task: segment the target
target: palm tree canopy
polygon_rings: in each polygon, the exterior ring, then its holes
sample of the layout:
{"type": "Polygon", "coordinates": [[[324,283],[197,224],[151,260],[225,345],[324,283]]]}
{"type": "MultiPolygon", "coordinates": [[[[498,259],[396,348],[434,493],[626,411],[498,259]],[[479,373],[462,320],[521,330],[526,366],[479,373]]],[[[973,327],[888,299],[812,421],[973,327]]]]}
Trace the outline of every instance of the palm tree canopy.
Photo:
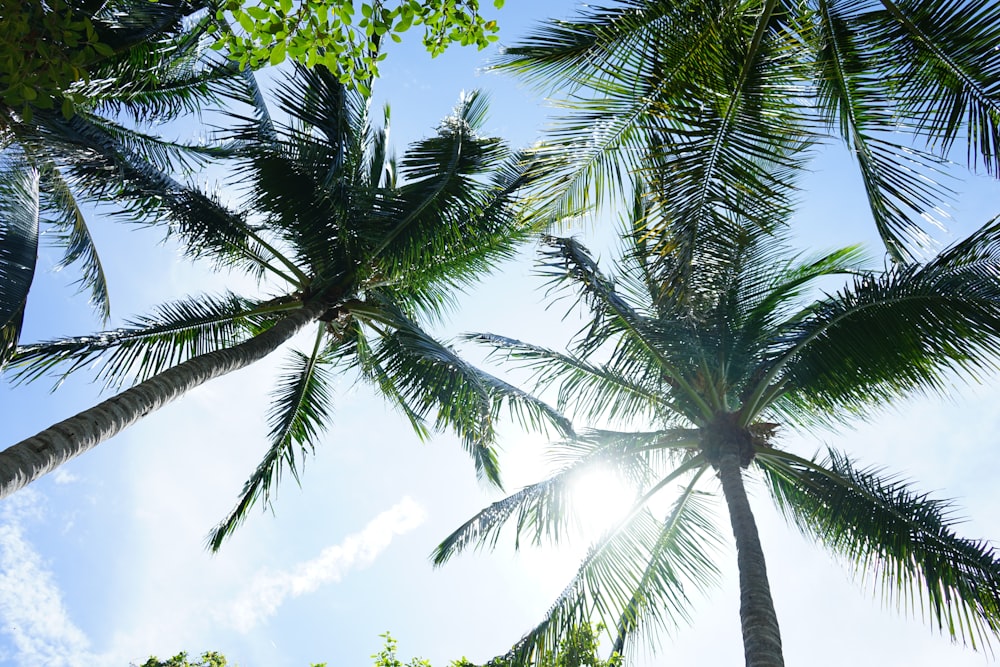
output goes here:
{"type": "Polygon", "coordinates": [[[615,276],[604,275],[584,248],[574,239],[548,237],[540,262],[541,271],[588,309],[589,321],[564,353],[492,334],[473,336],[520,365],[536,370],[536,389],[558,388],[559,409],[610,429],[587,431],[552,447],[556,474],[489,506],[454,532],[438,547],[433,559],[440,564],[469,546],[495,546],[502,526],[513,522],[518,541],[563,540],[570,525],[573,482],[596,465],[613,468],[638,491],[631,513],[592,544],[582,564],[542,621],[515,646],[510,657],[523,664],[554,647],[573,626],[598,620],[611,630],[616,651],[626,651],[643,632],[649,638],[688,619],[691,590],[709,587],[719,575],[712,556],[721,539],[712,512],[716,470],[729,451],[743,467],[763,478],[789,520],[912,607],[922,607],[937,628],[972,644],[987,643],[1000,632],[1000,559],[989,544],[958,537],[951,505],[912,490],[903,480],[876,469],[858,467],[848,456],[832,450],[822,461],[782,449],[779,435],[784,425],[801,428],[844,423],[915,391],[944,391],[956,376],[974,378],[997,363],[1000,342],[1000,219],[927,262],[872,270],[857,246],[814,256],[793,255],[781,238],[752,225],[729,237],[728,247],[712,235],[687,254],[679,248],[667,254],[645,234],[654,206],[636,216],[615,276]],[[689,282],[679,283],[671,262],[690,262],[689,282]]]}
{"type": "Polygon", "coordinates": [[[500,479],[493,444],[500,409],[506,404],[526,423],[568,433],[568,423],[551,408],[502,381],[476,369],[423,329],[421,321],[434,321],[446,311],[457,291],[512,254],[536,230],[517,215],[530,182],[524,157],[495,138],[479,135],[486,113],[486,98],[478,93],[467,94],[434,135],[412,144],[397,161],[386,144],[388,128],[371,122],[368,96],[346,87],[326,69],[300,69],[276,89],[278,123],[255,87],[247,97],[256,101],[250,112],[235,116],[236,127],[226,139],[236,156],[231,178],[240,201],[231,206],[170,179],[146,196],[159,198],[188,245],[228,266],[260,278],[267,288],[261,297],[203,296],[169,304],[117,331],[21,347],[11,364],[21,379],[32,379],[51,371],[69,373],[102,359],[101,376],[111,386],[148,379],[184,361],[241,344],[298,312],[309,311],[314,335],[306,351],[293,351],[272,391],[274,401],[268,417],[270,448],[246,484],[236,507],[210,538],[215,549],[240,523],[255,501],[270,502],[274,484],[285,470],[298,479],[303,454],[315,447],[330,415],[332,373],[352,369],[401,409],[422,437],[435,427],[457,431],[482,477],[499,485],[500,479]]]}
{"type": "Polygon", "coordinates": [[[559,97],[557,106],[566,109],[537,153],[552,177],[545,211],[556,220],[616,190],[628,195],[640,173],[656,197],[668,203],[676,216],[660,221],[675,239],[691,237],[700,230],[711,230],[714,218],[765,202],[788,187],[786,178],[760,166],[779,157],[789,171],[801,170],[809,146],[828,133],[838,134],[856,159],[877,228],[893,258],[908,261],[928,247],[927,219],[935,220],[951,195],[948,158],[956,158],[996,176],[1000,171],[1000,31],[997,2],[966,3],[960,0],[811,0],[802,3],[779,0],[622,0],[609,5],[583,5],[574,18],[545,22],[498,57],[496,65],[559,97]]]}

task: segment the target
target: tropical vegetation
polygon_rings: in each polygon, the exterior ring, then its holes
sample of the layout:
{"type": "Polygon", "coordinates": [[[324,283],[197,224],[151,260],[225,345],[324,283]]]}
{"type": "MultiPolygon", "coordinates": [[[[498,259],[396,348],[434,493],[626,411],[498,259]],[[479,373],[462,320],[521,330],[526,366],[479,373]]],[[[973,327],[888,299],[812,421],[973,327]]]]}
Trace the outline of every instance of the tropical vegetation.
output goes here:
{"type": "MultiPolygon", "coordinates": [[[[596,634],[601,628],[588,625],[578,627],[560,643],[558,650],[543,657],[538,667],[615,667],[619,662],[614,656],[605,661],[598,656],[599,642],[596,634]]],[[[187,652],[182,652],[165,661],[152,656],[139,667],[226,667],[230,664],[225,656],[217,652],[211,651],[202,654],[198,663],[190,662],[187,652]]],[[[378,653],[372,655],[374,667],[431,667],[428,660],[416,657],[405,662],[398,656],[398,642],[389,632],[379,635],[385,642],[378,653]]],[[[473,667],[471,663],[464,657],[450,662],[451,667],[473,667]]],[[[326,667],[326,663],[319,663],[311,667],[326,667]]]]}
{"type": "Polygon", "coordinates": [[[193,23],[187,20],[196,5],[186,0],[117,0],[103,3],[55,3],[47,10],[28,2],[20,12],[5,13],[0,32],[4,45],[0,58],[0,365],[12,354],[19,337],[27,299],[36,266],[40,235],[65,251],[59,266],[78,266],[80,290],[86,291],[99,315],[106,321],[111,310],[107,280],[82,209],[83,201],[114,201],[129,222],[152,221],[160,209],[145,193],[162,186],[169,173],[197,167],[218,150],[176,142],[149,132],[147,128],[211,106],[222,96],[230,93],[236,70],[222,62],[207,49],[205,17],[193,23]],[[57,21],[67,17],[87,35],[85,39],[56,40],[48,33],[69,29],[57,21]],[[35,48],[23,48],[37,40],[35,48]]]}
{"type": "Polygon", "coordinates": [[[554,97],[561,112],[535,156],[551,180],[547,210],[552,219],[619,195],[630,196],[637,185],[670,206],[674,216],[659,223],[670,227],[671,242],[693,244],[696,237],[724,226],[728,215],[751,215],[784,186],[782,173],[762,167],[779,159],[792,171],[806,166],[809,147],[830,134],[840,137],[855,159],[876,226],[891,256],[900,262],[924,256],[935,247],[929,232],[945,216],[943,207],[954,194],[950,159],[1000,175],[1000,20],[1000,5],[994,0],[970,4],[961,0],[812,0],[803,3],[783,0],[621,0],[607,5],[582,5],[574,18],[548,21],[503,52],[495,65],[554,97]]]}
{"type": "Polygon", "coordinates": [[[805,456],[782,443],[789,431],[849,423],[914,392],[944,392],[957,377],[974,378],[997,365],[1000,344],[1000,219],[927,261],[871,270],[857,247],[808,256],[790,254],[779,228],[762,230],[754,218],[722,235],[700,234],[693,249],[648,238],[648,226],[673,212],[649,201],[635,210],[624,254],[611,277],[601,272],[585,248],[573,239],[548,237],[541,261],[542,272],[590,313],[587,322],[566,353],[489,333],[474,337],[513,362],[537,372],[537,390],[556,389],[559,409],[604,427],[569,438],[552,448],[557,473],[488,506],[448,537],[434,553],[438,565],[470,546],[494,546],[504,525],[513,524],[517,543],[567,540],[575,480],[596,466],[611,468],[638,491],[629,515],[593,543],[575,575],[541,621],[511,651],[515,664],[529,664],[579,624],[598,620],[611,630],[614,651],[628,657],[638,638],[688,620],[693,590],[703,590],[719,578],[716,549],[722,540],[713,515],[713,502],[721,493],[735,537],[746,665],[755,667],[783,665],[781,638],[756,525],[747,496],[744,477],[761,480],[790,522],[866,576],[873,577],[904,608],[918,608],[940,630],[975,646],[987,644],[1000,633],[1000,556],[989,543],[958,537],[950,504],[914,490],[897,476],[856,465],[848,455],[832,449],[822,456],[805,456]]]}
{"type": "MultiPolygon", "coordinates": [[[[268,450],[209,543],[217,549],[257,502],[270,503],[281,474],[298,475],[330,417],[333,372],[356,372],[404,412],[422,438],[434,427],[456,430],[482,478],[499,485],[495,423],[505,402],[529,426],[551,425],[566,439],[555,448],[560,472],[486,508],[447,539],[434,556],[439,563],[471,545],[494,545],[501,527],[513,519],[519,538],[563,540],[572,481],[593,465],[611,465],[641,490],[631,514],[595,544],[544,620],[499,661],[554,663],[595,617],[611,628],[614,656],[628,654],[639,637],[687,619],[690,587],[706,587],[719,573],[711,551],[722,539],[711,517],[711,499],[722,491],[737,547],[746,664],[782,665],[781,638],[743,475],[761,479],[790,521],[927,615],[943,631],[977,646],[1000,631],[1000,562],[989,544],[957,537],[949,506],[837,451],[809,458],[781,442],[788,429],[840,425],[916,391],[942,391],[954,377],[974,377],[997,362],[1000,225],[995,221],[930,259],[929,227],[950,195],[951,158],[994,175],[1000,173],[1000,7],[995,2],[863,0],[623,0],[609,7],[586,7],[572,20],[550,22],[502,55],[496,65],[562,97],[567,111],[541,145],[521,154],[480,133],[486,104],[480,94],[466,96],[435,136],[412,145],[397,163],[387,146],[387,124],[372,123],[370,78],[377,70],[381,41],[421,23],[432,54],[452,42],[487,44],[497,27],[479,15],[478,1],[362,3],[357,24],[352,3],[228,2],[221,5],[120,0],[157,24],[135,23],[119,2],[99,5],[115,11],[65,19],[77,43],[22,81],[16,60],[5,61],[0,168],[0,325],[7,357],[14,350],[34,267],[42,211],[49,210],[102,313],[108,312],[105,281],[76,200],[79,193],[118,200],[128,217],[165,223],[191,253],[258,280],[256,295],[205,295],[170,303],[118,330],[19,347],[10,364],[22,381],[99,365],[99,378],[120,394],[0,453],[0,496],[9,494],[201,383],[259,361],[301,334],[313,333],[304,350],[292,352],[273,390],[268,450]],[[538,390],[558,388],[560,410],[610,427],[574,434],[567,419],[530,395],[471,366],[424,328],[445,312],[455,292],[496,266],[546,223],[563,221],[611,197],[632,206],[624,257],[610,278],[576,240],[546,236],[543,270],[591,311],[589,322],[565,353],[486,333],[477,338],[538,373],[538,390]],[[874,221],[894,265],[872,270],[855,247],[803,259],[790,254],[783,236],[811,150],[830,135],[839,135],[856,160],[874,221]],[[201,58],[207,30],[242,67],[304,61],[277,92],[277,121],[249,72],[241,73],[246,110],[233,113],[224,143],[201,150],[125,128],[113,113],[166,118],[211,99],[238,68],[201,58]],[[235,205],[177,179],[187,162],[225,155],[232,159],[235,205]]],[[[13,25],[11,44],[52,14],[13,25]]]]}
{"type": "Polygon", "coordinates": [[[809,3],[651,0],[624,0],[609,6],[585,6],[570,20],[550,20],[502,54],[495,65],[553,94],[564,111],[533,155],[549,186],[537,212],[555,222],[591,205],[603,213],[608,202],[632,207],[626,254],[614,280],[601,274],[582,246],[570,239],[551,239],[544,271],[573,286],[590,311],[590,321],[566,355],[502,337],[484,336],[482,340],[539,371],[541,388],[558,384],[561,408],[578,408],[585,419],[615,418],[642,431],[600,432],[569,440],[558,453],[564,472],[489,507],[446,540],[435,555],[440,563],[469,544],[492,544],[508,519],[533,538],[563,537],[568,484],[577,469],[602,458],[623,469],[644,493],[629,519],[593,547],[580,571],[543,621],[514,649],[518,660],[530,660],[576,623],[595,614],[615,632],[615,650],[623,650],[636,627],[654,628],[685,617],[686,596],[678,581],[709,582],[716,568],[703,549],[715,540],[696,482],[718,472],[737,541],[747,664],[782,665],[780,637],[756,533],[739,470],[751,466],[769,481],[781,505],[806,529],[855,561],[884,575],[887,586],[909,592],[949,634],[985,642],[997,630],[997,562],[988,545],[956,539],[943,506],[834,452],[821,462],[783,453],[774,441],[779,426],[839,423],[916,390],[940,390],[956,368],[973,373],[996,362],[995,224],[928,261],[934,242],[926,231],[950,197],[950,160],[959,153],[970,168],[1000,173],[1000,55],[996,51],[1000,6],[949,1],[819,0],[809,3]],[[876,227],[897,267],[879,273],[857,265],[850,250],[798,265],[782,254],[781,234],[795,209],[796,183],[816,145],[838,133],[856,159],[876,227]],[[659,517],[642,509],[662,488],[684,480],[681,500],[659,517]],[[795,300],[842,272],[856,277],[841,292],[812,302],[795,300]]]}
{"type": "Polygon", "coordinates": [[[0,486],[4,497],[206,380],[242,368],[270,354],[300,331],[310,333],[305,352],[292,351],[273,389],[268,450],[248,480],[236,506],[214,532],[210,544],[217,549],[257,501],[269,502],[283,469],[298,478],[302,455],[315,446],[330,415],[332,372],[354,370],[407,416],[420,437],[434,428],[451,428],[460,436],[481,477],[498,485],[500,478],[493,444],[499,408],[506,403],[528,423],[564,426],[563,419],[545,405],[465,363],[451,348],[430,336],[420,323],[441,317],[458,291],[510,255],[534,230],[530,220],[517,216],[528,182],[526,162],[498,139],[478,134],[486,116],[486,98],[478,93],[467,94],[434,136],[414,143],[397,162],[387,143],[387,128],[371,122],[368,95],[344,85],[324,67],[299,70],[276,90],[277,108],[289,122],[274,121],[259,89],[250,88],[251,110],[236,116],[229,141],[238,158],[232,172],[241,200],[230,206],[195,189],[164,179],[161,189],[145,193],[167,207],[195,254],[213,255],[221,265],[259,280],[261,292],[251,298],[233,294],[203,295],[167,304],[123,329],[20,347],[10,366],[22,381],[53,371],[68,373],[98,362],[102,381],[116,388],[135,380],[139,384],[0,453],[0,486]]]}

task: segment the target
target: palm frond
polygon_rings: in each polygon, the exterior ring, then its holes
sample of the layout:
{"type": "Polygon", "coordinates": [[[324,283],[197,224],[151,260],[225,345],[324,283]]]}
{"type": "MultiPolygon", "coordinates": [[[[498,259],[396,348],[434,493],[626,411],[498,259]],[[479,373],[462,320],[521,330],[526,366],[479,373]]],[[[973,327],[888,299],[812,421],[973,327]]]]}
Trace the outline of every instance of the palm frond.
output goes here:
{"type": "Polygon", "coordinates": [[[893,82],[900,115],[915,126],[916,131],[944,155],[956,141],[963,138],[966,143],[967,160],[971,167],[981,162],[990,174],[1000,174],[1000,56],[995,47],[1000,40],[1000,27],[996,20],[998,7],[995,2],[970,4],[956,0],[925,0],[921,2],[900,2],[893,0],[881,0],[882,11],[872,11],[864,25],[878,42],[883,70],[887,80],[893,82]]]}
{"type": "Polygon", "coordinates": [[[232,534],[245,519],[251,508],[258,502],[270,507],[274,492],[273,487],[279,482],[283,469],[287,469],[299,483],[299,458],[314,451],[317,438],[329,417],[331,405],[329,360],[324,353],[325,326],[320,326],[312,353],[308,355],[293,350],[288,370],[279,378],[272,393],[274,400],[268,416],[271,445],[261,462],[245,484],[238,503],[229,514],[210,534],[208,543],[212,551],[218,551],[226,538],[232,534]]]}
{"type": "Polygon", "coordinates": [[[81,119],[93,126],[94,130],[104,133],[115,145],[119,153],[130,156],[133,161],[140,160],[167,174],[177,173],[190,174],[203,167],[211,160],[230,156],[231,152],[225,147],[206,142],[198,143],[187,143],[166,139],[162,136],[141,131],[94,113],[80,112],[81,119]]]}
{"type": "MultiPolygon", "coordinates": [[[[439,566],[470,546],[494,549],[503,528],[514,518],[515,548],[519,548],[523,539],[537,545],[547,542],[556,544],[565,539],[569,530],[587,517],[578,516],[573,506],[574,484],[589,471],[597,469],[614,471],[636,488],[643,488],[652,480],[650,461],[667,443],[681,444],[691,433],[677,430],[644,434],[627,434],[602,431],[589,431],[552,445],[548,451],[550,460],[560,468],[545,480],[528,486],[487,507],[449,535],[434,551],[431,562],[439,566]]],[[[672,455],[672,462],[682,464],[684,460],[672,455]]]]}
{"type": "Polygon", "coordinates": [[[536,234],[535,222],[521,213],[529,195],[527,191],[534,176],[523,154],[513,154],[493,164],[489,180],[474,179],[470,182],[462,199],[447,201],[437,213],[438,223],[427,221],[417,233],[412,236],[402,255],[393,254],[394,248],[387,248],[383,257],[379,258],[379,284],[404,300],[411,300],[423,314],[437,318],[445,307],[453,305],[458,294],[495,269],[500,263],[514,258],[518,249],[536,234]]]}
{"type": "Polygon", "coordinates": [[[675,630],[677,626],[690,620],[687,610],[690,603],[684,586],[692,584],[701,591],[718,585],[720,573],[713,559],[723,541],[714,521],[711,496],[694,488],[698,480],[697,475],[684,489],[671,508],[665,520],[658,540],[652,549],[646,565],[629,599],[620,609],[615,627],[615,637],[612,652],[623,656],[630,652],[628,646],[636,644],[640,631],[646,638],[647,644],[652,643],[657,632],[675,630]]]}
{"type": "Polygon", "coordinates": [[[69,338],[19,347],[9,366],[16,382],[29,382],[51,373],[63,378],[69,374],[94,365],[99,367],[97,375],[107,387],[117,388],[132,382],[145,380],[188,359],[236,344],[270,325],[282,304],[261,304],[229,293],[221,296],[204,295],[163,305],[152,314],[132,320],[127,327],[87,336],[69,338]]]}
{"type": "MultiPolygon", "coordinates": [[[[160,20],[138,26],[139,30],[120,31],[109,41],[121,41],[114,55],[95,63],[88,79],[77,82],[70,90],[77,99],[81,98],[108,115],[129,114],[137,123],[148,123],[151,118],[171,120],[184,113],[196,113],[219,103],[222,98],[239,99],[243,97],[239,83],[240,73],[233,63],[209,50],[211,39],[206,37],[206,29],[215,20],[214,11],[207,11],[192,20],[187,16],[169,25],[160,20]]],[[[189,15],[197,12],[194,6],[190,5],[180,10],[189,15]]]]}
{"type": "MultiPolygon", "coordinates": [[[[349,368],[354,367],[364,380],[374,385],[388,402],[398,408],[408,420],[414,432],[420,440],[426,442],[431,436],[431,431],[424,417],[415,411],[404,398],[399,387],[381,364],[377,356],[379,350],[368,339],[368,331],[361,320],[351,317],[340,325],[341,329],[339,340],[332,340],[328,351],[335,362],[349,368]]],[[[372,335],[377,337],[380,333],[373,330],[372,335]]]]}
{"type": "Polygon", "coordinates": [[[24,308],[33,277],[37,256],[39,213],[39,172],[25,160],[23,153],[15,148],[0,152],[0,368],[8,360],[17,344],[20,333],[24,308]]]}
{"type": "Polygon", "coordinates": [[[577,461],[599,456],[610,463],[627,484],[635,488],[646,488],[653,482],[656,475],[663,471],[683,463],[699,445],[699,430],[687,428],[670,428],[654,431],[613,431],[605,429],[586,429],[578,432],[576,436],[548,445],[545,458],[556,467],[567,467],[577,461]]]}
{"type": "Polygon", "coordinates": [[[112,197],[120,207],[116,214],[131,222],[166,223],[169,230],[183,238],[185,250],[194,256],[210,256],[221,263],[248,268],[253,271],[272,268],[260,254],[256,236],[242,215],[226,208],[217,197],[182,183],[155,165],[140,159],[108,133],[101,123],[95,123],[87,116],[78,114],[67,120],[57,115],[49,118],[41,138],[58,145],[65,154],[75,156],[71,163],[59,165],[63,176],[72,182],[75,189],[98,199],[112,197]]]}
{"type": "Polygon", "coordinates": [[[995,367],[1000,350],[1000,227],[1000,219],[995,219],[965,240],[949,248],[923,266],[894,267],[882,275],[858,276],[849,287],[815,304],[807,317],[794,322],[774,340],[778,353],[769,362],[770,397],[782,396],[782,407],[793,409],[798,402],[835,417],[847,410],[859,410],[914,390],[943,388],[948,371],[958,371],[974,378],[983,369],[995,367]]]}
{"type": "Polygon", "coordinates": [[[481,333],[467,335],[467,339],[493,348],[492,355],[533,371],[537,394],[559,382],[558,409],[580,414],[589,421],[596,421],[604,418],[614,420],[653,419],[670,412],[681,414],[680,408],[666,396],[639,382],[634,378],[602,365],[593,364],[584,359],[495,334],[481,333]]]}
{"type": "Polygon", "coordinates": [[[554,222],[573,217],[592,207],[601,207],[608,192],[614,197],[624,197],[633,189],[635,173],[643,167],[651,145],[650,127],[656,125],[654,110],[657,103],[688,84],[683,72],[715,37],[710,31],[691,28],[699,3],[650,3],[631,0],[612,8],[584,6],[572,20],[552,20],[538,27],[521,42],[503,51],[495,63],[498,69],[512,72],[547,89],[564,88],[569,99],[558,102],[573,111],[556,120],[546,140],[534,149],[537,168],[548,175],[546,194],[538,204],[544,219],[554,222]],[[671,71],[655,72],[656,62],[675,63],[671,71]]]}
{"type": "Polygon", "coordinates": [[[378,342],[370,354],[368,365],[378,367],[378,378],[393,388],[388,395],[403,405],[406,412],[424,419],[434,413],[434,426],[438,429],[449,428],[457,433],[475,462],[477,474],[499,486],[500,479],[495,450],[496,424],[501,407],[505,404],[520,423],[529,428],[544,430],[551,428],[562,434],[573,433],[568,420],[543,402],[509,384],[478,369],[465,361],[453,350],[426,333],[413,321],[390,303],[378,303],[376,294],[370,294],[368,303],[351,305],[352,316],[369,322],[379,333],[378,342]]]}
{"type": "Polygon", "coordinates": [[[43,222],[55,229],[54,244],[65,248],[65,253],[56,268],[63,268],[79,262],[80,267],[79,290],[89,292],[91,302],[105,323],[110,317],[110,298],[104,270],[93,239],[71,188],[57,168],[51,166],[42,173],[41,192],[44,202],[43,207],[47,214],[43,222]]]}
{"type": "Polygon", "coordinates": [[[856,157],[877,228],[891,255],[900,261],[913,259],[912,247],[927,249],[929,239],[921,225],[922,217],[932,213],[953,194],[939,182],[945,164],[940,158],[901,144],[887,131],[898,123],[888,87],[897,80],[885,72],[876,59],[884,47],[879,36],[873,34],[871,13],[862,10],[860,3],[834,3],[824,0],[819,3],[817,27],[822,47],[817,53],[818,107],[830,125],[839,124],[841,134],[856,157]]]}
{"type": "Polygon", "coordinates": [[[989,543],[961,538],[955,534],[955,511],[952,504],[912,490],[905,481],[876,469],[858,469],[848,457],[831,449],[823,461],[809,461],[775,450],[761,451],[757,460],[765,472],[773,496],[788,520],[809,536],[846,559],[848,565],[863,578],[870,576],[880,582],[885,601],[900,600],[904,609],[928,611],[932,623],[955,639],[988,645],[1000,630],[1000,558],[989,543]]]}
{"type": "Polygon", "coordinates": [[[609,341],[616,341],[617,347],[614,356],[615,372],[635,382],[635,371],[649,377],[660,377],[658,383],[670,393],[672,402],[685,417],[695,423],[711,416],[712,408],[677,364],[678,360],[698,355],[698,339],[692,336],[689,324],[682,318],[651,320],[635,310],[616,290],[614,282],[603,275],[586,249],[575,240],[546,237],[545,242],[549,247],[543,251],[542,274],[551,278],[554,286],[566,284],[577,292],[592,314],[590,325],[578,335],[575,351],[583,356],[589,355],[609,341]]]}
{"type": "Polygon", "coordinates": [[[507,190],[490,191],[477,180],[483,176],[504,177],[503,172],[497,173],[492,170],[510,154],[500,139],[479,136],[487,108],[487,96],[475,90],[462,98],[451,115],[441,122],[436,135],[416,142],[407,148],[400,160],[400,186],[384,204],[382,223],[371,231],[372,257],[383,263],[389,275],[406,272],[410,267],[429,265],[454,251],[450,245],[458,242],[468,247],[470,235],[481,225],[487,230],[493,225],[510,221],[510,211],[501,205],[517,186],[518,174],[512,184],[505,184],[507,190]]]}
{"type": "Polygon", "coordinates": [[[685,487],[665,521],[659,521],[647,510],[637,510],[593,545],[572,579],[548,611],[544,620],[524,636],[504,657],[514,665],[529,665],[536,655],[555,650],[561,639],[580,625],[598,617],[602,623],[619,631],[622,642],[639,628],[675,627],[687,622],[690,601],[686,587],[692,585],[700,589],[713,585],[719,575],[710,555],[720,540],[701,493],[693,491],[695,480],[685,487]]]}

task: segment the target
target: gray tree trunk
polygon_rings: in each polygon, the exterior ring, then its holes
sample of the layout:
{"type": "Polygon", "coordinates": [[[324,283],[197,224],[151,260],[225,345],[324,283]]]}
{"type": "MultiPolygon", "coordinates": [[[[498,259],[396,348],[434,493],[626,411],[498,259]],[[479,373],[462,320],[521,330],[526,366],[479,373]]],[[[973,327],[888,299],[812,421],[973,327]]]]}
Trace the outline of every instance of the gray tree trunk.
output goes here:
{"type": "Polygon", "coordinates": [[[207,381],[248,366],[264,358],[321,315],[326,308],[319,304],[307,304],[303,309],[293,311],[265,331],[238,345],[197,356],[166,370],[119,394],[50,427],[0,452],[0,498],[6,497],[66,462],[110,438],[140,419],[207,381]]]}
{"type": "Polygon", "coordinates": [[[770,592],[764,557],[756,525],[745,490],[738,454],[734,449],[721,455],[719,462],[719,474],[730,517],[737,548],[741,601],[740,613],[746,663],[747,667],[784,667],[780,635],[776,614],[770,592]]]}

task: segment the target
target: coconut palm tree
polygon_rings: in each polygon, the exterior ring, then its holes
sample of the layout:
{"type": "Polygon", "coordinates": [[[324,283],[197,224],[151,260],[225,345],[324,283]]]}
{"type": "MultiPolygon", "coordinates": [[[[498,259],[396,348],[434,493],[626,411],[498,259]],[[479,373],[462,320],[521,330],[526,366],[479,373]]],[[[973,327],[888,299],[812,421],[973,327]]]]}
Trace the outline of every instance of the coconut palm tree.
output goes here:
{"type": "Polygon", "coordinates": [[[466,96],[433,136],[411,145],[398,162],[389,151],[386,128],[370,123],[368,96],[345,87],[327,69],[299,70],[275,92],[285,124],[274,121],[257,88],[252,113],[239,117],[229,139],[239,159],[232,178],[241,198],[232,206],[166,179],[161,191],[146,194],[163,200],[194,243],[230,267],[261,279],[262,293],[248,298],[231,294],[195,297],[167,305],[123,329],[20,348],[11,365],[21,379],[33,379],[53,369],[71,372],[102,358],[101,378],[114,387],[135,379],[138,384],[101,404],[0,452],[0,495],[6,495],[98,443],[159,406],[211,378],[242,368],[268,355],[299,332],[311,332],[304,352],[292,351],[273,393],[268,451],[247,482],[236,507],[214,532],[210,543],[216,549],[258,499],[268,502],[283,468],[297,478],[300,456],[315,445],[330,413],[330,373],[354,369],[406,414],[421,437],[432,427],[453,429],[460,435],[481,477],[500,483],[493,445],[498,411],[506,402],[528,422],[565,423],[551,409],[462,361],[453,350],[426,333],[419,322],[440,316],[456,292],[513,252],[534,228],[517,214],[527,181],[524,159],[495,138],[478,135],[486,113],[486,98],[476,93],[466,96]]]}
{"type": "MultiPolygon", "coordinates": [[[[110,313],[107,280],[79,203],[117,199],[128,211],[130,221],[149,220],[161,209],[140,193],[154,189],[162,174],[188,170],[218,152],[218,148],[187,145],[149,133],[148,128],[203,109],[223,95],[236,93],[237,71],[207,50],[208,3],[185,0],[117,0],[109,2],[70,2],[64,7],[78,23],[86,19],[95,44],[80,43],[64,57],[82,73],[77,81],[49,91],[34,91],[35,100],[18,104],[0,97],[0,364],[10,355],[16,346],[37,258],[40,232],[65,253],[59,266],[79,265],[81,290],[87,291],[98,313],[106,320],[110,313]]],[[[45,13],[42,3],[27,3],[22,9],[45,13]]]]}
{"type": "Polygon", "coordinates": [[[614,193],[630,195],[637,177],[659,201],[668,202],[675,215],[663,221],[674,243],[714,229],[726,214],[742,214],[745,201],[766,202],[782,183],[759,165],[783,154],[788,167],[799,171],[806,163],[806,152],[788,156],[787,147],[799,144],[802,151],[827,134],[839,135],[856,160],[877,229],[895,260],[910,260],[928,248],[927,220],[940,221],[942,205],[950,200],[948,157],[1000,175],[1000,20],[1000,4],[992,0],[972,4],[958,0],[752,0],[619,0],[608,5],[583,5],[573,18],[546,22],[500,55],[496,64],[554,97],[562,111],[536,155],[551,181],[545,208],[553,219],[614,193]]]}
{"type": "Polygon", "coordinates": [[[754,224],[729,226],[727,235],[703,235],[692,251],[648,237],[649,217],[667,212],[654,205],[636,208],[623,259],[613,277],[603,274],[585,249],[574,239],[548,237],[541,259],[542,271],[589,310],[588,322],[565,353],[492,334],[474,336],[511,360],[537,371],[538,391],[557,386],[560,410],[612,426],[571,438],[553,448],[557,473],[487,507],[448,537],[433,555],[439,565],[470,545],[495,546],[502,526],[513,522],[518,541],[563,540],[570,525],[573,482],[596,466],[610,466],[639,490],[629,515],[592,544],[581,566],[541,622],[516,645],[508,658],[526,665],[580,624],[599,621],[612,630],[615,651],[625,652],[641,630],[650,633],[688,618],[691,589],[703,589],[718,576],[713,550],[721,539],[710,511],[719,486],[735,537],[746,665],[755,667],[783,665],[780,635],[759,539],[743,477],[762,478],[790,521],[858,569],[874,575],[909,608],[923,606],[934,625],[966,641],[987,643],[1000,632],[1000,558],[989,544],[956,536],[947,503],[931,499],[879,470],[858,468],[847,455],[832,450],[823,458],[807,458],[781,446],[784,428],[840,424],[863,416],[897,398],[918,391],[946,391],[946,380],[996,366],[1000,347],[1000,218],[923,264],[896,264],[885,270],[870,270],[857,246],[808,258],[791,255],[781,237],[754,224]],[[846,284],[834,293],[821,293],[839,276],[846,284]],[[689,262],[690,270],[678,273],[671,263],[689,262]]]}

